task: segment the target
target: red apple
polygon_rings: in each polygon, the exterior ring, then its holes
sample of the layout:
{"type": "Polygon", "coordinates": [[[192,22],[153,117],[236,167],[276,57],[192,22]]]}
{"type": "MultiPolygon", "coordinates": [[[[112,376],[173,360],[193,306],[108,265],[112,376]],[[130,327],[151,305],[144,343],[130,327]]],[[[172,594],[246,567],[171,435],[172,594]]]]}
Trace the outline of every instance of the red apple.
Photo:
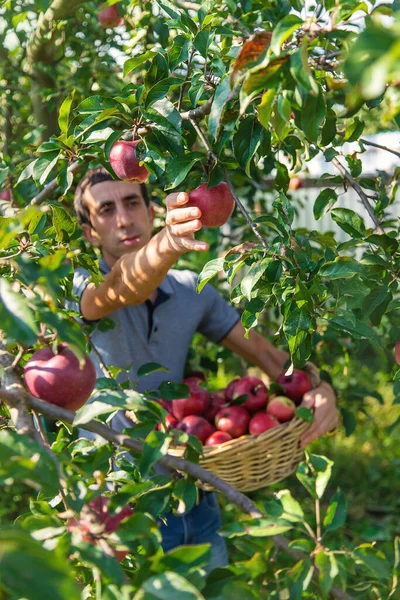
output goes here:
{"type": "Polygon", "coordinates": [[[228,186],[225,182],[221,182],[216,186],[211,188],[207,188],[207,184],[203,183],[197,188],[189,193],[189,202],[184,206],[189,206],[198,207],[202,213],[200,219],[203,225],[207,227],[220,227],[228,221],[233,211],[235,203],[228,186]]]}
{"type": "Polygon", "coordinates": [[[110,152],[110,163],[116,175],[122,180],[142,183],[146,181],[150,174],[144,164],[140,165],[140,162],[136,154],[136,147],[139,141],[124,141],[120,140],[113,145],[110,152]]]}
{"type": "Polygon", "coordinates": [[[192,415],[201,415],[208,408],[210,400],[209,398],[209,394],[206,390],[199,386],[199,379],[192,377],[183,380],[184,384],[188,385],[190,392],[189,398],[176,399],[172,401],[172,413],[180,422],[185,416],[192,415]]]}
{"type": "Polygon", "coordinates": [[[246,433],[250,417],[249,413],[243,406],[233,405],[219,410],[215,418],[215,423],[218,430],[227,432],[234,438],[240,437],[246,433]]]}
{"type": "Polygon", "coordinates": [[[285,395],[294,401],[296,405],[300,405],[304,394],[311,390],[311,384],[308,375],[303,371],[296,369],[294,369],[291,375],[286,376],[283,372],[276,381],[284,390],[285,395]]]}
{"type": "Polygon", "coordinates": [[[196,437],[197,437],[203,444],[210,435],[216,430],[204,417],[196,415],[188,415],[182,419],[180,423],[177,426],[177,430],[178,429],[196,437]]]}
{"type": "Polygon", "coordinates": [[[291,178],[289,182],[289,190],[296,190],[303,187],[304,184],[302,179],[300,178],[301,177],[295,176],[291,178]]]}
{"type": "Polygon", "coordinates": [[[177,428],[179,422],[178,421],[174,416],[174,415],[170,413],[166,416],[165,421],[165,423],[168,430],[173,428],[177,428]]]}
{"type": "Polygon", "coordinates": [[[9,189],[3,189],[0,193],[0,199],[5,201],[10,202],[11,200],[11,193],[9,189]]]}
{"type": "Polygon", "coordinates": [[[96,373],[94,365],[90,357],[86,357],[84,365],[81,370],[78,359],[72,351],[68,349],[68,344],[60,343],[55,354],[49,346],[34,353],[25,366],[24,373],[26,386],[31,394],[52,404],[75,411],[84,405],[90,396],[96,384],[96,373]]]}
{"type": "Polygon", "coordinates": [[[233,439],[231,435],[225,431],[221,431],[217,430],[209,436],[205,442],[206,447],[207,446],[213,446],[218,445],[231,440],[233,439]]]}
{"type": "Polygon", "coordinates": [[[258,435],[266,431],[279,425],[279,422],[274,418],[265,412],[259,412],[253,415],[249,423],[249,430],[250,434],[254,435],[258,435]]]}
{"type": "Polygon", "coordinates": [[[98,20],[100,24],[104,29],[117,27],[123,23],[123,20],[118,11],[116,4],[102,8],[104,4],[101,4],[100,7],[102,9],[98,14],[98,20]]]}
{"type": "Polygon", "coordinates": [[[221,408],[226,404],[226,400],[224,394],[224,390],[220,390],[219,392],[209,394],[209,398],[210,402],[208,408],[204,411],[203,416],[212,423],[214,423],[216,415],[221,408]]]}
{"type": "Polygon", "coordinates": [[[164,399],[157,400],[157,401],[161,406],[161,407],[169,413],[172,413],[172,402],[164,399]]]}
{"type": "Polygon", "coordinates": [[[396,363],[400,365],[400,340],[396,342],[395,349],[395,359],[396,363]]]}
{"type": "Polygon", "coordinates": [[[267,406],[266,412],[270,415],[275,418],[280,422],[284,422],[288,421],[292,419],[295,413],[296,407],[295,403],[290,399],[284,396],[277,396],[272,398],[271,398],[267,406]]]}
{"type": "Polygon", "coordinates": [[[228,386],[226,391],[227,399],[231,402],[242,396],[247,396],[246,401],[241,405],[251,412],[255,412],[266,406],[268,398],[268,390],[262,380],[253,376],[247,376],[234,381],[228,386]]]}

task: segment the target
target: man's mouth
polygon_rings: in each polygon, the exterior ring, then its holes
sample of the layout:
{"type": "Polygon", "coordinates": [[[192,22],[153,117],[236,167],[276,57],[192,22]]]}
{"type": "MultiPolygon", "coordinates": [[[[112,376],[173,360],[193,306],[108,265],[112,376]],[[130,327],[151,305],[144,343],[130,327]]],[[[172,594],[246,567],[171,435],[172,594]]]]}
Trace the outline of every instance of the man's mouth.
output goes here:
{"type": "Polygon", "coordinates": [[[121,238],[121,243],[124,245],[128,246],[137,244],[140,240],[140,236],[138,235],[134,235],[136,236],[127,236],[122,239],[121,238]]]}

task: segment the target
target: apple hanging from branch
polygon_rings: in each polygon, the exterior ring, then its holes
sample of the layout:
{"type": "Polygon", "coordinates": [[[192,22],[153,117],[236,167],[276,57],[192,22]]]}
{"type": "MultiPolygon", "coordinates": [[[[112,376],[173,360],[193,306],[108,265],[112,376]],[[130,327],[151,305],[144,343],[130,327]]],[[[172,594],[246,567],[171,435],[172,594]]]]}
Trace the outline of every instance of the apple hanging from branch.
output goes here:
{"type": "Polygon", "coordinates": [[[52,404],[75,411],[82,407],[89,398],[96,384],[96,371],[92,360],[87,355],[82,369],[76,355],[68,348],[68,344],[62,343],[58,345],[56,355],[50,347],[46,347],[34,353],[25,365],[24,372],[25,383],[30,393],[39,398],[52,404]]]}
{"type": "Polygon", "coordinates": [[[109,157],[111,166],[118,178],[124,181],[143,183],[148,179],[150,173],[144,164],[140,164],[140,160],[137,156],[137,152],[136,148],[140,140],[129,141],[119,140],[112,146],[109,157]]]}
{"type": "Polygon", "coordinates": [[[99,23],[104,29],[111,28],[115,28],[123,23],[123,19],[119,13],[116,3],[110,6],[106,6],[103,8],[104,4],[100,4],[100,9],[102,9],[98,14],[98,19],[99,23]]]}
{"type": "Polygon", "coordinates": [[[207,188],[207,183],[203,183],[198,187],[189,193],[189,200],[185,206],[192,207],[198,207],[202,213],[200,219],[204,227],[220,227],[226,223],[234,211],[235,202],[227,184],[224,181],[213,187],[207,188]]]}

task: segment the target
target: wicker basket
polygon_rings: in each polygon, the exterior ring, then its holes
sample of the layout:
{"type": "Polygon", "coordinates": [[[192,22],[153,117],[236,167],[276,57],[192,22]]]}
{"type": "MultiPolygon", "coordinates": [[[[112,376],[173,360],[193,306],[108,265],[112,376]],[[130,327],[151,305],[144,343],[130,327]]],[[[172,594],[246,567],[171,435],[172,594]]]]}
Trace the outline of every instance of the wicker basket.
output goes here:
{"type": "MultiPolygon", "coordinates": [[[[251,491],[259,489],[280,481],[295,471],[303,456],[303,450],[300,446],[300,438],[310,424],[304,420],[295,417],[290,421],[273,428],[257,436],[247,435],[232,440],[216,446],[205,446],[199,460],[199,465],[222,479],[241,492],[251,491]]],[[[317,387],[320,382],[319,371],[313,363],[307,363],[304,368],[308,374],[313,388],[317,387]]],[[[185,446],[169,448],[168,453],[177,457],[183,457],[185,450],[185,446]]],[[[210,491],[215,488],[207,484],[197,482],[198,486],[205,490],[210,491]]]]}
{"type": "MultiPolygon", "coordinates": [[[[303,432],[309,427],[309,423],[301,419],[295,418],[289,422],[280,425],[257,436],[247,435],[232,440],[217,446],[204,446],[203,454],[199,459],[199,465],[222,479],[240,491],[244,492],[259,489],[281,480],[294,472],[303,456],[303,451],[300,447],[300,438],[303,432]]],[[[174,456],[183,457],[185,447],[169,448],[168,453],[174,456]]],[[[207,484],[198,482],[199,487],[210,492],[213,488],[207,484]]]]}

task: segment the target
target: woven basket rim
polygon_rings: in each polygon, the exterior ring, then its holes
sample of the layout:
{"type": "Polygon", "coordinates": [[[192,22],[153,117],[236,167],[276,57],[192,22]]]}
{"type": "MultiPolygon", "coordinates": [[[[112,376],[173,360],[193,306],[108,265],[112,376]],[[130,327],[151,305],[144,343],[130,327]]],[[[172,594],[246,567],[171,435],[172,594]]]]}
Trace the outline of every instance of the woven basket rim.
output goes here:
{"type": "MultiPolygon", "coordinates": [[[[289,421],[281,424],[258,435],[246,434],[242,436],[214,446],[203,446],[202,457],[207,458],[236,453],[239,449],[244,450],[273,441],[278,441],[280,437],[285,437],[286,432],[297,430],[298,435],[302,434],[310,425],[310,423],[297,417],[295,417],[289,421]]],[[[180,446],[170,446],[168,453],[176,456],[180,456],[184,454],[186,448],[185,444],[180,446]]]]}

